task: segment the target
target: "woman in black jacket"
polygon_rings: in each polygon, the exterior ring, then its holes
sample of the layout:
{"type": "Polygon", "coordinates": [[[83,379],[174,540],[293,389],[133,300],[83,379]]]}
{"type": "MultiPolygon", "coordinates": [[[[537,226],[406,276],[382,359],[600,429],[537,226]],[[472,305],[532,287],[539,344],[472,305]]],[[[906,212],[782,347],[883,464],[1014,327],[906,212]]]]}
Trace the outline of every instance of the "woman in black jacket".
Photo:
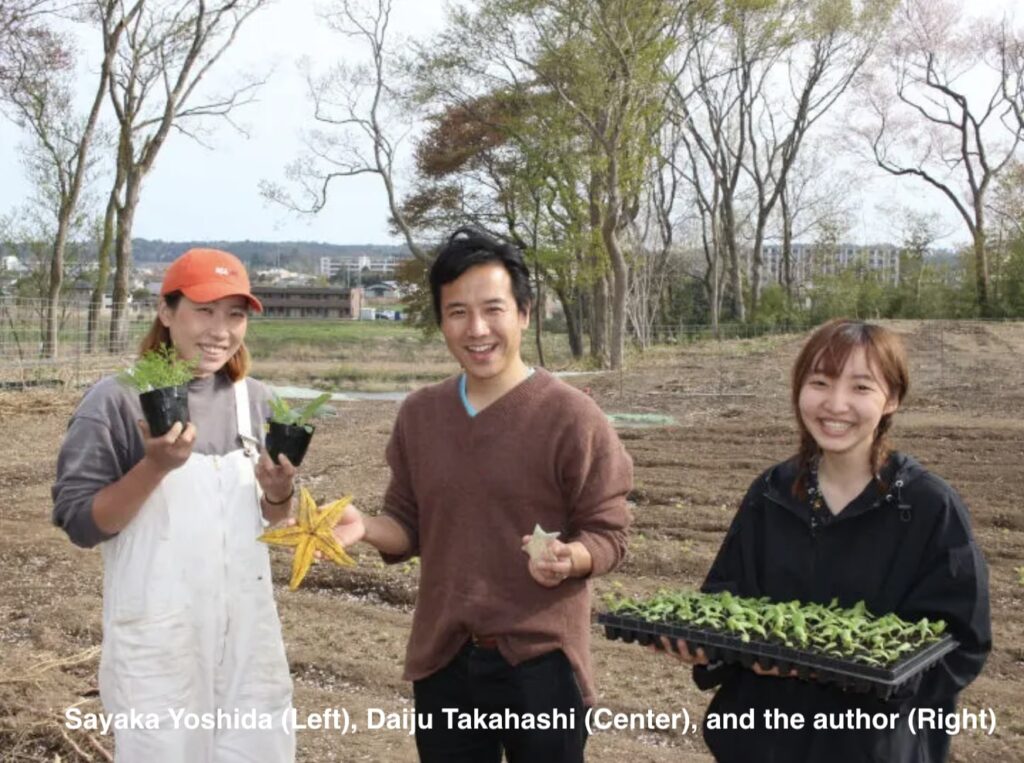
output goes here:
{"type": "Polygon", "coordinates": [[[718,687],[706,715],[754,711],[755,728],[750,730],[716,730],[705,725],[703,738],[720,763],[763,761],[929,763],[948,759],[949,735],[942,729],[910,729],[909,716],[912,708],[933,708],[943,714],[953,712],[959,692],[979,675],[991,646],[987,567],[971,533],[968,510],[956,491],[909,456],[889,450],[885,435],[909,385],[906,358],[900,339],[881,326],[837,319],[820,327],[805,344],[793,367],[792,400],[800,433],[798,455],[767,470],[750,485],[702,588],[709,592],[726,590],[744,596],[826,603],[837,597],[844,608],[864,599],[870,612],[881,615],[892,611],[907,620],[942,619],[960,646],[887,701],[760,669],[710,664],[700,650],[692,655],[680,641],[679,657],[694,666],[694,679],[702,689],[718,687]],[[814,729],[815,715],[832,720],[855,719],[858,708],[871,715],[899,713],[891,727],[814,729]],[[765,710],[804,717],[802,730],[766,729],[765,710]]]}

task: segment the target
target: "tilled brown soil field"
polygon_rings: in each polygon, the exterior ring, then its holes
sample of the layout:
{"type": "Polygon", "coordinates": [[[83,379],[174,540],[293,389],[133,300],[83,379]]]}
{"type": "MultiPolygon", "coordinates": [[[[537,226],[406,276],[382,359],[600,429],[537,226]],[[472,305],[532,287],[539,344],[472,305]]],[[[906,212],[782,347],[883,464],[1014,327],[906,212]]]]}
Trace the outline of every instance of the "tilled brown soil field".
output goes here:
{"type": "MultiPolygon", "coordinates": [[[[629,372],[573,377],[608,413],[655,413],[674,417],[677,426],[619,430],[636,466],[635,523],[629,559],[617,572],[595,582],[595,600],[613,588],[633,592],[700,584],[744,491],[761,469],[791,453],[793,437],[786,376],[800,339],[785,337],[656,349],[635,360],[629,372]]],[[[965,692],[960,705],[973,711],[991,707],[998,723],[993,734],[967,730],[953,738],[953,761],[1024,761],[1024,513],[1024,326],[1017,324],[923,324],[893,324],[905,336],[913,358],[912,395],[895,424],[895,443],[958,487],[971,507],[976,534],[990,564],[995,648],[981,677],[965,692]]],[[[96,673],[101,632],[101,563],[99,551],[76,549],[49,521],[51,484],[61,435],[81,391],[0,393],[0,427],[5,445],[0,475],[0,761],[77,761],[109,759],[113,737],[64,727],[66,708],[98,713],[96,673]]],[[[298,592],[287,591],[289,555],[273,550],[275,578],[299,717],[345,709],[358,725],[370,708],[398,713],[411,707],[411,687],[399,678],[416,592],[416,564],[385,568],[373,553],[357,546],[355,570],[316,565],[298,592]]],[[[388,475],[382,454],[398,404],[362,402],[339,405],[339,415],[322,422],[302,474],[303,482],[320,500],[351,492],[368,512],[379,510],[388,475]]],[[[698,723],[709,700],[675,663],[631,645],[606,641],[595,627],[593,645],[602,706],[621,712],[687,712],[698,723]]],[[[403,730],[362,730],[345,736],[336,730],[298,732],[300,761],[414,761],[414,743],[403,730]]],[[[698,733],[623,730],[597,733],[588,742],[588,761],[711,761],[698,733]]]]}

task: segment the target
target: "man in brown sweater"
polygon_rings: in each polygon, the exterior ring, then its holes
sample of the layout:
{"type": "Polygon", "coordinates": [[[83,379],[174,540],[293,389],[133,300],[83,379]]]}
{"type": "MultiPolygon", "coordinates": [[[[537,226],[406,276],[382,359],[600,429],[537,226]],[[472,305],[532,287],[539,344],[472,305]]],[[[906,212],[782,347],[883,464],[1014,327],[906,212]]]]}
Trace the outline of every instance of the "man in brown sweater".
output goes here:
{"type": "Polygon", "coordinates": [[[421,761],[488,763],[499,760],[562,763],[582,761],[586,735],[584,712],[595,700],[589,652],[591,577],[614,569],[623,558],[630,515],[625,499],[632,485],[632,462],[594,400],[542,370],[528,368],[520,356],[521,337],[528,325],[531,300],[529,273],[518,250],[471,229],[460,229],[448,241],[430,270],[434,309],[448,347],[465,371],[458,376],[411,394],[400,409],[386,453],[392,474],[381,515],[368,518],[352,509],[336,530],[343,542],[364,539],[393,564],[418,554],[421,559],[419,592],[406,659],[405,677],[413,681],[418,725],[416,739],[421,761]],[[525,553],[528,536],[536,526],[561,535],[533,558],[525,553]]]}

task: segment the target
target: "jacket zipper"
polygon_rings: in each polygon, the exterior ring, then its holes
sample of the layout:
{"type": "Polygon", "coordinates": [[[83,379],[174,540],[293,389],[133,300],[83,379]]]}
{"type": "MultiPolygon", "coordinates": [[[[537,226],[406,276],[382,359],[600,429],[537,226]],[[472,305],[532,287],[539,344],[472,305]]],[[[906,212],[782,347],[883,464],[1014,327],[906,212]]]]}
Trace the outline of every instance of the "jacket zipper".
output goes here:
{"type": "MultiPolygon", "coordinates": [[[[819,545],[817,541],[817,532],[820,522],[814,510],[812,508],[809,529],[810,537],[812,541],[812,548],[810,577],[812,581],[816,580],[817,561],[819,553],[819,545]]],[[[766,499],[776,505],[790,512],[791,508],[766,492],[763,494],[766,499]]]]}
{"type": "MultiPolygon", "coordinates": [[[[763,497],[777,506],[793,513],[789,506],[773,496],[766,492],[762,493],[763,497]]],[[[813,510],[811,511],[810,533],[812,537],[816,537],[816,530],[821,525],[813,510]]]]}

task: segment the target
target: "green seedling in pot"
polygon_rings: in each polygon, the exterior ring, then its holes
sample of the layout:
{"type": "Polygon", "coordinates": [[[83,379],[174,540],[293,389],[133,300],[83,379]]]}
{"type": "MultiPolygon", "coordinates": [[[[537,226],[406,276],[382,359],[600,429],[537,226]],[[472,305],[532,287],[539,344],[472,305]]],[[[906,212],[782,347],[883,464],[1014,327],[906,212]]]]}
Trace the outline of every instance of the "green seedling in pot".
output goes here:
{"type": "Polygon", "coordinates": [[[267,431],[266,446],[271,459],[280,464],[279,456],[283,454],[294,466],[299,466],[309,446],[315,427],[308,422],[318,414],[330,398],[330,393],[324,393],[300,408],[292,408],[276,394],[271,401],[271,417],[268,422],[267,431]]]}
{"type": "Polygon", "coordinates": [[[131,368],[124,370],[118,377],[120,382],[139,391],[139,400],[151,435],[155,437],[163,436],[179,421],[183,427],[189,423],[188,396],[188,384],[194,377],[197,362],[182,359],[173,346],[163,344],[159,348],[145,352],[131,368]]]}
{"type": "Polygon", "coordinates": [[[140,393],[146,393],[154,390],[181,386],[191,381],[195,374],[196,361],[186,361],[180,357],[174,347],[163,343],[158,349],[148,351],[139,358],[133,366],[120,373],[117,378],[122,383],[135,389],[140,393]]]}
{"type": "Polygon", "coordinates": [[[305,427],[311,433],[313,428],[308,424],[310,420],[316,417],[322,410],[331,397],[331,393],[322,393],[303,407],[299,409],[293,408],[283,399],[275,394],[270,402],[271,410],[270,422],[284,425],[305,427]]]}

